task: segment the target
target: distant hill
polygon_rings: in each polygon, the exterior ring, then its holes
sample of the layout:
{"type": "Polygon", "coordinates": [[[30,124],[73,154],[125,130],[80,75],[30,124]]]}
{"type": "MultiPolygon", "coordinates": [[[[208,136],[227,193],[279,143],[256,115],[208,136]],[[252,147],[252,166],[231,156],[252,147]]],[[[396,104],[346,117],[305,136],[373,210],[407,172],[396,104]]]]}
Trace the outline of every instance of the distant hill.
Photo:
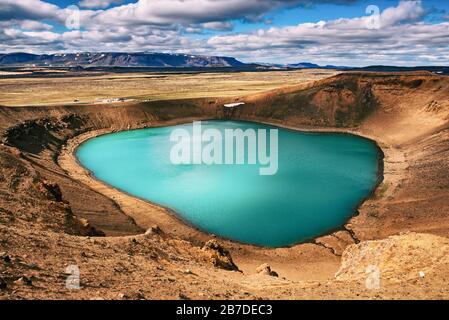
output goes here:
{"type": "Polygon", "coordinates": [[[381,72],[404,72],[423,71],[427,71],[432,72],[438,74],[449,75],[449,67],[447,66],[427,66],[407,67],[387,66],[383,66],[379,65],[381,66],[371,66],[359,68],[352,68],[348,70],[353,71],[358,71],[381,72]]]}
{"type": "Polygon", "coordinates": [[[168,70],[181,68],[200,71],[204,69],[211,70],[224,68],[228,70],[283,70],[306,69],[331,69],[352,71],[391,72],[429,71],[438,74],[449,75],[449,66],[424,66],[414,67],[378,66],[356,67],[338,66],[330,65],[322,66],[313,63],[305,62],[285,64],[265,63],[244,63],[232,57],[214,56],[180,54],[158,53],[143,52],[133,53],[111,52],[95,53],[87,52],[83,53],[49,54],[38,55],[34,54],[17,52],[17,53],[0,54],[0,67],[6,68],[25,67],[29,67],[33,66],[40,67],[78,68],[82,69],[87,68],[111,68],[118,69],[122,68],[128,70],[131,68],[151,68],[168,70]]]}
{"type": "Polygon", "coordinates": [[[300,62],[302,63],[288,64],[286,65],[287,67],[292,68],[306,68],[304,69],[311,68],[320,68],[320,66],[316,64],[305,62],[300,62]]]}
{"type": "Polygon", "coordinates": [[[96,67],[100,66],[109,67],[179,67],[190,68],[227,67],[243,67],[245,64],[232,57],[209,56],[178,54],[157,53],[80,53],[58,54],[49,54],[39,55],[24,53],[18,53],[0,54],[0,66],[18,66],[16,65],[37,66],[70,67],[82,66],[83,67],[96,67]]]}
{"type": "Polygon", "coordinates": [[[427,71],[439,74],[449,75],[449,67],[445,66],[425,66],[409,67],[387,66],[378,65],[378,66],[357,67],[339,66],[330,65],[322,66],[311,63],[304,62],[300,63],[294,64],[289,64],[285,65],[286,68],[295,69],[308,69],[312,68],[321,69],[332,69],[352,71],[357,71],[380,72],[404,72],[423,71],[427,71]]]}
{"type": "Polygon", "coordinates": [[[322,66],[317,64],[306,62],[299,62],[301,63],[280,64],[269,64],[265,63],[261,65],[274,67],[278,68],[297,69],[338,69],[342,70],[349,69],[352,67],[340,66],[328,65],[322,66]]]}

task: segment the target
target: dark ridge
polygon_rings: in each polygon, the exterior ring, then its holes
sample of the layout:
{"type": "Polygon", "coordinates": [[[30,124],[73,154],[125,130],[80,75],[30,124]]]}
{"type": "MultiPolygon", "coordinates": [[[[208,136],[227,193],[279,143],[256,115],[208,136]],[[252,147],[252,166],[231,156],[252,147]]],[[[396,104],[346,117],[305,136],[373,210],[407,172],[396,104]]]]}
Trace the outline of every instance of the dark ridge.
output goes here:
{"type": "Polygon", "coordinates": [[[105,52],[94,53],[86,52],[81,53],[48,54],[38,55],[23,53],[16,53],[0,54],[0,65],[5,66],[24,66],[47,67],[75,67],[79,66],[90,67],[97,67],[101,66],[108,67],[158,67],[162,68],[171,67],[191,67],[195,68],[226,67],[241,67],[246,65],[232,57],[193,55],[182,54],[154,53],[141,52],[135,53],[105,52]]]}
{"type": "Polygon", "coordinates": [[[449,75],[449,66],[427,66],[407,67],[385,66],[367,66],[369,67],[347,69],[350,71],[358,71],[381,72],[410,72],[423,71],[427,71],[438,74],[445,75],[449,75]]]}

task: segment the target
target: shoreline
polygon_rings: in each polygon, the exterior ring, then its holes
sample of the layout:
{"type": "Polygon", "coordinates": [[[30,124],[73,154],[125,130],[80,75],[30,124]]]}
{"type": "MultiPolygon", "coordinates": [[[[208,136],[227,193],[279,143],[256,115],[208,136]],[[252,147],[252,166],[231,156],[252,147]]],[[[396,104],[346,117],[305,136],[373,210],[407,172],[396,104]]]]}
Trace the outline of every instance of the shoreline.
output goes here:
{"type": "MultiPolygon", "coordinates": [[[[314,246],[305,250],[311,250],[314,257],[315,251],[320,248],[328,252],[333,258],[324,258],[325,261],[336,260],[333,264],[337,269],[340,256],[332,245],[327,244],[327,238],[331,237],[339,239],[338,234],[347,233],[346,237],[351,239],[347,245],[360,242],[352,227],[353,219],[359,216],[361,209],[371,200],[375,201],[376,193],[383,183],[391,183],[391,176],[387,173],[393,171],[387,165],[391,156],[389,152],[391,147],[382,142],[378,142],[375,138],[352,129],[296,127],[264,121],[235,119],[235,121],[243,121],[264,124],[299,132],[338,134],[349,134],[369,140],[375,144],[379,150],[379,163],[383,164],[378,169],[378,182],[370,194],[355,207],[351,216],[344,224],[321,235],[291,246],[279,248],[266,247],[242,243],[213,235],[190,224],[182,219],[175,211],[145,199],[134,196],[112,186],[96,178],[94,174],[82,166],[76,156],[76,150],[82,143],[99,136],[121,131],[138,130],[146,128],[164,127],[189,123],[196,120],[206,121],[221,120],[219,119],[184,119],[180,120],[154,124],[146,124],[127,130],[102,129],[85,132],[68,140],[63,147],[57,161],[59,166],[70,176],[114,201],[123,213],[134,221],[141,229],[146,230],[155,225],[159,226],[164,232],[175,238],[189,241],[193,244],[200,245],[211,239],[219,239],[231,252],[235,260],[251,266],[245,269],[255,269],[259,263],[251,261],[249,256],[262,255],[264,262],[275,264],[277,251],[282,250],[292,253],[300,253],[308,246],[314,246]]],[[[293,263],[295,258],[288,259],[293,263]]]]}
{"type": "MultiPolygon", "coordinates": [[[[72,151],[74,159],[79,167],[83,168],[92,179],[97,181],[118,192],[160,208],[168,214],[180,222],[201,233],[221,240],[238,244],[265,249],[290,248],[307,243],[316,244],[317,239],[334,234],[340,231],[348,231],[350,234],[352,230],[348,229],[347,225],[350,220],[359,214],[358,210],[366,201],[374,196],[377,190],[384,180],[384,165],[385,153],[376,140],[356,133],[355,131],[335,128],[319,128],[319,130],[298,128],[265,122],[246,120],[203,119],[199,121],[234,121],[268,125],[276,128],[283,129],[300,133],[319,134],[349,135],[366,140],[374,144],[378,152],[377,161],[378,165],[377,170],[377,179],[376,183],[367,196],[362,199],[353,207],[351,215],[346,222],[341,225],[324,232],[314,237],[308,238],[294,244],[278,247],[273,247],[241,242],[236,240],[215,235],[207,231],[197,227],[181,217],[181,215],[171,208],[147,199],[133,195],[126,191],[116,187],[96,177],[95,173],[84,167],[75,154],[84,142],[103,136],[120,132],[134,131],[155,128],[167,127],[191,123],[191,121],[183,122],[182,120],[179,124],[171,125],[158,125],[149,127],[137,128],[126,130],[101,133],[78,142],[72,151]]],[[[359,241],[352,235],[356,243],[359,241]]]]}

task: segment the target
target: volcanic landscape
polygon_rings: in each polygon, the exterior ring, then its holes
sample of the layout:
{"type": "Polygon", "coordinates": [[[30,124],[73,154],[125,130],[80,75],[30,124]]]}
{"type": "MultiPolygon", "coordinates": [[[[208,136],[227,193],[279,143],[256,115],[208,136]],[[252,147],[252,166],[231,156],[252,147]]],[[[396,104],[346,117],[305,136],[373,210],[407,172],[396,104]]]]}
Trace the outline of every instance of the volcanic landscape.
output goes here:
{"type": "Polygon", "coordinates": [[[0,154],[0,299],[363,299],[449,299],[449,78],[426,71],[397,73],[361,72],[310,69],[295,71],[190,73],[186,74],[149,72],[119,73],[56,70],[35,76],[30,73],[4,73],[0,81],[0,128],[2,139],[0,154]],[[302,131],[350,133],[375,140],[384,154],[379,188],[358,208],[356,215],[339,230],[309,242],[285,248],[265,248],[237,243],[204,233],[182,222],[170,210],[128,195],[96,179],[80,165],[73,153],[83,141],[103,134],[127,130],[190,123],[196,120],[240,120],[258,122],[302,131]],[[67,289],[68,266],[80,267],[80,290],[67,289]],[[381,285],[378,289],[367,286],[367,271],[373,265],[380,270],[381,285]],[[239,104],[234,108],[225,108],[225,104],[239,104]]]}

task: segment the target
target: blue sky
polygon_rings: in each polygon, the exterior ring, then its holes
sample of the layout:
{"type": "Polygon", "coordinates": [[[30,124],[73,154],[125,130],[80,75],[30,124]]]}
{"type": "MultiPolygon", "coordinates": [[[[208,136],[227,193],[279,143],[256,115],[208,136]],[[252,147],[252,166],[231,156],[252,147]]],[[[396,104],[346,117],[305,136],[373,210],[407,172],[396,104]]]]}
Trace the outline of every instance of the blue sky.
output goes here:
{"type": "Polygon", "coordinates": [[[355,65],[382,64],[407,65],[449,65],[449,1],[419,0],[402,1],[396,0],[324,0],[318,1],[296,0],[113,0],[0,0],[0,52],[24,51],[38,53],[51,52],[104,51],[155,51],[198,54],[230,55],[246,61],[289,63],[307,61],[322,64],[355,65]],[[374,18],[367,15],[366,10],[369,5],[375,5],[379,10],[379,15],[374,18]]]}

